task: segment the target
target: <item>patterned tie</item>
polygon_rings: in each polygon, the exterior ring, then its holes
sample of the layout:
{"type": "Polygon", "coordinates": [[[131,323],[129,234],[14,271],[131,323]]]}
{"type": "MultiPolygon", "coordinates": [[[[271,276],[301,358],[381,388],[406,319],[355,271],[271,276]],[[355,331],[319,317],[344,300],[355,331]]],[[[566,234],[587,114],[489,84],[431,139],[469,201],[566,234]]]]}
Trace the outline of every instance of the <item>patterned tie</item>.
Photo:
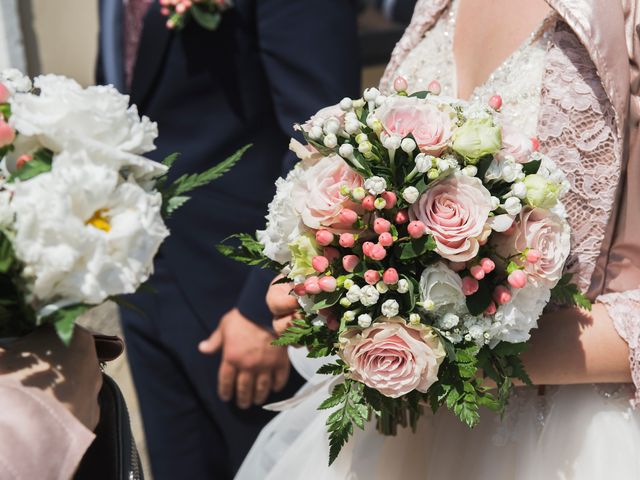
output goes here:
{"type": "Polygon", "coordinates": [[[125,73],[125,77],[127,89],[130,90],[139,45],[143,26],[143,21],[146,14],[154,0],[124,0],[124,27],[123,31],[124,37],[125,73]]]}

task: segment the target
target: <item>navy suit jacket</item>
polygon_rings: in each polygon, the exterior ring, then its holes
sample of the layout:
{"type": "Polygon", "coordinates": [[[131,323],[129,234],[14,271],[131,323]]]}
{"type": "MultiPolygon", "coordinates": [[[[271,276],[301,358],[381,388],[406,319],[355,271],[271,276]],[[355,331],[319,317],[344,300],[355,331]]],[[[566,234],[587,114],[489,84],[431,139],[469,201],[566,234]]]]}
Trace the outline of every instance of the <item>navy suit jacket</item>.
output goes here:
{"type": "MultiPolygon", "coordinates": [[[[255,231],[264,227],[266,207],[275,192],[274,181],[293,164],[287,146],[294,122],[302,122],[322,107],[336,103],[343,97],[357,95],[359,88],[359,68],[355,2],[351,0],[236,0],[234,8],[224,13],[220,27],[212,33],[191,21],[183,31],[169,31],[156,0],[145,18],[130,94],[139,111],[159,124],[158,148],[149,157],[159,160],[176,151],[182,153],[172,170],[173,177],[189,172],[199,172],[217,163],[248,143],[254,145],[230,172],[212,184],[197,191],[191,200],[174,215],[169,224],[172,234],[162,247],[158,261],[165,261],[198,315],[213,330],[224,311],[237,306],[245,316],[270,327],[271,319],[263,297],[274,273],[261,273],[222,257],[214,246],[232,233],[255,231]]],[[[122,0],[101,0],[100,54],[97,69],[99,83],[111,83],[124,92],[122,38],[122,0]]]]}

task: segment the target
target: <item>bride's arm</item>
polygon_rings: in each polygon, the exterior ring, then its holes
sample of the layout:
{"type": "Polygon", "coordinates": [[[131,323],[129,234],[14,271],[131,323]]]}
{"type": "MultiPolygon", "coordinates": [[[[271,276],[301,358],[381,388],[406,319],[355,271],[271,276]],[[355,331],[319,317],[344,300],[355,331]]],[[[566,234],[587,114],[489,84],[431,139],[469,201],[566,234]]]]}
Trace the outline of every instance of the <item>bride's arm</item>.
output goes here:
{"type": "Polygon", "coordinates": [[[541,318],[538,329],[533,330],[529,348],[523,355],[525,366],[534,384],[542,385],[595,383],[631,383],[632,379],[629,361],[629,346],[620,336],[605,306],[599,303],[595,303],[591,312],[572,308],[563,309],[545,315],[541,318]]]}

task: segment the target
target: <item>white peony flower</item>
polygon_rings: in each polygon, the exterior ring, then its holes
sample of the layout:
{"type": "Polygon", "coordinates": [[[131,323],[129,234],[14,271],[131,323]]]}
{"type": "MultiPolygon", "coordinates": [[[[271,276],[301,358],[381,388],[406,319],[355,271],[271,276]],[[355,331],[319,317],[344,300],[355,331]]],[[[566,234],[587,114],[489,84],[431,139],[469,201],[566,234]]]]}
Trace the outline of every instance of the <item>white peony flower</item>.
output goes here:
{"type": "Polygon", "coordinates": [[[17,183],[11,204],[16,215],[14,245],[17,258],[26,265],[23,274],[36,305],[42,305],[60,300],[71,303],[99,304],[112,295],[134,293],[153,271],[153,260],[162,242],[169,233],[160,215],[162,199],[160,193],[149,193],[133,182],[125,181],[113,169],[87,164],[87,152],[65,153],[59,155],[73,157],[65,159],[72,163],[76,157],[78,167],[71,169],[54,167],[52,171],[40,175],[26,182],[17,183]]]}
{"type": "Polygon", "coordinates": [[[457,311],[466,311],[466,298],[462,289],[462,281],[459,275],[452,270],[443,263],[439,262],[426,268],[423,272],[420,281],[421,299],[424,304],[433,304],[435,310],[445,308],[457,311]]]}
{"type": "Polygon", "coordinates": [[[495,339],[512,343],[518,343],[526,341],[530,338],[530,330],[537,327],[537,322],[543,311],[550,299],[550,289],[543,286],[537,286],[529,282],[523,289],[512,289],[512,298],[510,302],[499,307],[496,312],[494,319],[501,324],[501,329],[494,338],[495,339]]]}
{"type": "Polygon", "coordinates": [[[22,93],[29,92],[32,88],[32,83],[30,78],[15,68],[10,68],[0,71],[0,83],[4,84],[12,95],[16,93],[22,93]]]}
{"type": "Polygon", "coordinates": [[[360,300],[363,306],[370,306],[374,305],[378,302],[380,294],[374,286],[370,285],[367,285],[363,287],[362,286],[360,300]]]}
{"type": "Polygon", "coordinates": [[[364,188],[369,191],[372,195],[378,195],[382,193],[386,190],[387,186],[386,181],[384,178],[377,176],[373,176],[365,180],[364,184],[364,188]]]}
{"type": "Polygon", "coordinates": [[[165,173],[166,167],[140,156],[155,149],[154,142],[158,134],[157,125],[144,116],[140,118],[136,106],[129,106],[129,97],[121,94],[113,86],[95,86],[84,89],[74,80],[54,75],[44,75],[34,79],[34,86],[40,90],[40,94],[20,93],[13,96],[10,123],[20,134],[21,143],[16,146],[14,157],[44,147],[58,153],[65,149],[76,150],[81,149],[90,153],[87,163],[106,164],[131,173],[138,178],[148,179],[165,173]]]}

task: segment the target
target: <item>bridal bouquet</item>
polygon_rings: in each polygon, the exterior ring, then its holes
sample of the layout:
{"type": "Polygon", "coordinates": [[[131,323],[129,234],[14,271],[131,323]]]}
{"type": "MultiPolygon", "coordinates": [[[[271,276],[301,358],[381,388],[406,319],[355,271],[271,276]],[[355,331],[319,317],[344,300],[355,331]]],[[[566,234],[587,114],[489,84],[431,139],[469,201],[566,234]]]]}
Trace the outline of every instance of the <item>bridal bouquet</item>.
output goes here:
{"type": "Polygon", "coordinates": [[[493,97],[489,105],[471,105],[427,91],[408,95],[402,77],[396,81],[396,94],[385,96],[375,89],[366,90],[362,99],[343,99],[338,106],[324,109],[300,127],[308,145],[292,140],[291,147],[301,160],[285,179],[278,179],[276,196],[270,205],[266,229],[257,233],[257,239],[241,234],[239,247],[222,246],[220,251],[247,263],[280,269],[303,309],[299,319],[275,342],[279,345],[305,345],[313,358],[335,355],[318,373],[343,376],[320,409],[335,409],[328,418],[331,463],[356,426],[363,428],[367,419],[376,418],[379,431],[392,435],[399,426],[415,426],[425,404],[435,410],[444,405],[471,427],[479,421],[479,406],[501,411],[507,401],[515,379],[530,383],[519,357],[549,300],[589,307],[589,302],[562,272],[570,249],[570,232],[560,197],[568,188],[568,181],[552,160],[538,151],[538,141],[501,122],[501,98],[493,97]],[[493,381],[493,389],[483,376],[493,381]]]}
{"type": "Polygon", "coordinates": [[[74,81],[60,76],[44,75],[31,80],[14,70],[0,72],[0,266],[0,336],[24,335],[41,323],[53,323],[64,342],[70,340],[76,318],[91,307],[110,299],[123,302],[116,296],[135,292],[152,273],[154,256],[169,233],[163,220],[187,201],[190,190],[208,183],[229,169],[241,155],[242,151],[204,173],[182,176],[172,183],[167,182],[168,171],[176,156],[168,157],[161,165],[142,156],[153,149],[158,127],[146,117],[140,117],[135,106],[128,106],[129,99],[110,86],[97,86],[84,89],[74,81]]]}

